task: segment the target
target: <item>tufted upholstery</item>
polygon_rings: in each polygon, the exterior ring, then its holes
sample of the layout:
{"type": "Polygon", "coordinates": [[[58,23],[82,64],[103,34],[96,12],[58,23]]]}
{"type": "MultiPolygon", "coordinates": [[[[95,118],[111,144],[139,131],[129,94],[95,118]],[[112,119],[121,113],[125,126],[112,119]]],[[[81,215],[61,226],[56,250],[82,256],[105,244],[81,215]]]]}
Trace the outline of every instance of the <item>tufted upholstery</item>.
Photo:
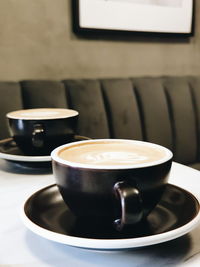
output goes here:
{"type": "Polygon", "coordinates": [[[135,77],[137,78],[107,79],[80,79],[57,81],[33,80],[29,80],[17,82],[0,82],[0,138],[3,139],[9,136],[6,123],[5,114],[10,111],[25,108],[53,107],[70,108],[78,110],[80,114],[78,124],[78,133],[87,136],[94,138],[122,138],[144,140],[160,144],[170,148],[174,153],[174,160],[181,163],[189,165],[200,170],[200,150],[199,146],[200,140],[200,77],[135,77]]]}

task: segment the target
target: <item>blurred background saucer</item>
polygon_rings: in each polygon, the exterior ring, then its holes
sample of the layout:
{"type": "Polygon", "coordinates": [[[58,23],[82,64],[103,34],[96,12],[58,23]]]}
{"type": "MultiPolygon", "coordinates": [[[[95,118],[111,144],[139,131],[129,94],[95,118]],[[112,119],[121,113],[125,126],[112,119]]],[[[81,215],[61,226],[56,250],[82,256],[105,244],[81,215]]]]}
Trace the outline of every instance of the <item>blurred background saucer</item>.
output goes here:
{"type": "MultiPolygon", "coordinates": [[[[8,138],[0,140],[0,159],[6,160],[9,163],[13,164],[18,167],[28,168],[29,169],[42,168],[47,169],[51,169],[51,157],[50,155],[42,156],[33,156],[25,155],[19,148],[13,139],[14,138],[8,138]]],[[[88,137],[76,135],[74,138],[74,142],[75,141],[87,140],[91,138],[88,137]]]]}
{"type": "Polygon", "coordinates": [[[22,167],[33,168],[37,167],[38,168],[43,168],[45,167],[50,168],[51,166],[51,159],[50,155],[44,156],[28,156],[23,153],[18,147],[12,138],[8,138],[6,139],[0,140],[0,158],[6,160],[22,167]]]}

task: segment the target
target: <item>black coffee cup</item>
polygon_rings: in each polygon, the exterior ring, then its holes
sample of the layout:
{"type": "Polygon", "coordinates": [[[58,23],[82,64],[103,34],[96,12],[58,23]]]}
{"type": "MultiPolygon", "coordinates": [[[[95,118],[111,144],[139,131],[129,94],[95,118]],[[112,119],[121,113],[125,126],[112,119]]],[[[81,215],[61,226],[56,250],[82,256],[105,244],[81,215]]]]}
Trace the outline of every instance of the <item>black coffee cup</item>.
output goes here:
{"type": "Polygon", "coordinates": [[[166,148],[152,143],[131,140],[117,139],[92,139],[94,140],[76,142],[58,147],[51,153],[53,170],[54,176],[60,192],[64,200],[75,216],[86,220],[99,219],[114,225],[116,229],[123,230],[128,226],[132,226],[144,220],[157,204],[161,197],[167,183],[172,161],[172,152],[166,148]]]}
{"type": "Polygon", "coordinates": [[[19,110],[7,113],[6,115],[8,122],[9,130],[11,135],[18,146],[26,155],[50,155],[51,151],[55,148],[63,144],[70,142],[76,132],[77,121],[78,117],[78,112],[74,110],[69,109],[47,108],[42,108],[38,109],[29,109],[19,110]]]}

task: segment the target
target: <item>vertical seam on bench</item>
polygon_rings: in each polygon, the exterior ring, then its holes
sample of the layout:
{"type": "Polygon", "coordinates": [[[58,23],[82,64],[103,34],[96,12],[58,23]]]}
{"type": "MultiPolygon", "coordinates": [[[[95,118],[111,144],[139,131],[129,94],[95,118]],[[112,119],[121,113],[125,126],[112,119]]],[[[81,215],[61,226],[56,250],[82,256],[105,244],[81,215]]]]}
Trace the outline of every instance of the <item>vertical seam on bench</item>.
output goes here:
{"type": "Polygon", "coordinates": [[[175,122],[174,117],[173,110],[170,98],[170,96],[165,85],[163,83],[163,87],[164,93],[166,97],[166,101],[169,114],[171,130],[172,134],[172,148],[174,156],[174,159],[176,159],[176,139],[175,122]]]}
{"type": "Polygon", "coordinates": [[[200,159],[199,154],[200,156],[200,142],[199,138],[200,140],[198,133],[199,128],[200,130],[199,125],[199,120],[198,116],[197,103],[195,98],[194,89],[191,85],[189,81],[188,85],[189,83],[189,89],[191,96],[192,102],[194,113],[195,120],[196,136],[197,148],[196,155],[196,159],[198,160],[200,159]]]}
{"type": "Polygon", "coordinates": [[[136,100],[138,108],[138,112],[140,117],[141,126],[142,134],[142,138],[144,141],[148,141],[147,138],[147,133],[145,124],[145,120],[144,113],[142,107],[142,102],[140,96],[138,92],[138,89],[134,84],[133,82],[133,92],[135,95],[136,100]]]}
{"type": "Polygon", "coordinates": [[[100,89],[101,93],[105,112],[107,121],[107,124],[109,132],[110,138],[115,138],[113,127],[111,112],[109,106],[109,105],[105,92],[105,87],[104,89],[103,84],[101,80],[99,80],[100,85],[100,89]]]}

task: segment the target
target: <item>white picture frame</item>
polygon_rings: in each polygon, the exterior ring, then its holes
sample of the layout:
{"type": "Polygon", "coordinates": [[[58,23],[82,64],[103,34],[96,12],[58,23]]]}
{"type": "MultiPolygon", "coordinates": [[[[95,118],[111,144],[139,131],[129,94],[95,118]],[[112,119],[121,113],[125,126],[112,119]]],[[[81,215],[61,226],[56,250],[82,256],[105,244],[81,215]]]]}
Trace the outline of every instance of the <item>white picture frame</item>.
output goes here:
{"type": "Polygon", "coordinates": [[[77,0],[76,25],[79,30],[88,31],[108,31],[121,31],[149,33],[159,33],[182,34],[192,34],[193,28],[193,0],[77,0]]]}

